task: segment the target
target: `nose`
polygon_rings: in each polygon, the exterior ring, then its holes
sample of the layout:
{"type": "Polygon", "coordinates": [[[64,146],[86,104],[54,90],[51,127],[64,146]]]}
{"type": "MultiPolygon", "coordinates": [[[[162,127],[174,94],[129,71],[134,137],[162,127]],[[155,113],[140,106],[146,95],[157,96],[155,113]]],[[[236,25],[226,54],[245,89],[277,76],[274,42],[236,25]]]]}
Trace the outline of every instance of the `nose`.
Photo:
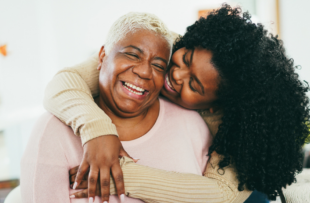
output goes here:
{"type": "Polygon", "coordinates": [[[146,62],[142,63],[133,67],[132,71],[140,77],[140,78],[145,79],[151,79],[152,77],[152,68],[150,64],[146,62]]]}
{"type": "Polygon", "coordinates": [[[172,76],[173,78],[171,79],[175,80],[176,84],[180,85],[183,84],[184,80],[190,76],[190,72],[188,68],[181,67],[179,68],[175,68],[173,71],[172,76]]]}

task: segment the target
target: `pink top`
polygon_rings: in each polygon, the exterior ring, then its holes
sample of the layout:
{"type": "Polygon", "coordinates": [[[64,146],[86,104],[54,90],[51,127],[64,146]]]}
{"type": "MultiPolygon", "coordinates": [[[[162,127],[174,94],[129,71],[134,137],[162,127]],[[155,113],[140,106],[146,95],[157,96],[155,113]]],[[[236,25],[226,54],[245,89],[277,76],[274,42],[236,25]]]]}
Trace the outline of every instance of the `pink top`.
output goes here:
{"type": "MultiPolygon", "coordinates": [[[[69,188],[69,169],[79,165],[82,159],[83,151],[80,138],[74,135],[72,129],[64,124],[51,114],[45,113],[39,120],[34,128],[27,147],[21,162],[21,189],[23,202],[28,203],[49,203],[60,202],[64,203],[75,202],[80,202],[87,203],[89,199],[70,199],[69,197],[74,191],[69,188]]],[[[204,121],[197,112],[184,109],[162,99],[160,99],[160,110],[158,118],[151,130],[143,136],[135,140],[122,142],[123,146],[128,153],[133,157],[139,158],[138,164],[144,165],[160,169],[187,173],[202,174],[205,170],[208,157],[206,156],[212,140],[211,135],[204,121]]],[[[126,197],[126,202],[135,203],[141,203],[141,200],[126,197]]],[[[110,196],[110,203],[116,203],[120,202],[117,196],[110,196]]],[[[101,202],[101,198],[96,197],[95,202],[101,202]]]]}

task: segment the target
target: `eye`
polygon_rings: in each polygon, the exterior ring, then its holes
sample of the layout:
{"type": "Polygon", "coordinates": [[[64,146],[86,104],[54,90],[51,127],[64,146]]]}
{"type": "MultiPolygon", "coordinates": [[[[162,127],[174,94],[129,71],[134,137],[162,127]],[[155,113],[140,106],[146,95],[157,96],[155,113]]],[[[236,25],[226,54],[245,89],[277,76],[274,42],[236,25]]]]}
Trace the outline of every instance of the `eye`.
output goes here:
{"type": "Polygon", "coordinates": [[[194,89],[192,85],[193,78],[190,78],[189,85],[190,89],[194,92],[196,92],[198,91],[194,89]]]}
{"type": "Polygon", "coordinates": [[[125,53],[128,58],[135,59],[139,59],[139,56],[137,54],[129,52],[127,52],[125,53]]]}
{"type": "Polygon", "coordinates": [[[186,56],[188,52],[186,52],[183,56],[183,62],[188,68],[189,66],[189,64],[186,60],[186,56]]]}
{"type": "Polygon", "coordinates": [[[162,66],[158,64],[151,64],[154,66],[158,69],[162,70],[160,71],[165,71],[165,68],[162,66]]]}

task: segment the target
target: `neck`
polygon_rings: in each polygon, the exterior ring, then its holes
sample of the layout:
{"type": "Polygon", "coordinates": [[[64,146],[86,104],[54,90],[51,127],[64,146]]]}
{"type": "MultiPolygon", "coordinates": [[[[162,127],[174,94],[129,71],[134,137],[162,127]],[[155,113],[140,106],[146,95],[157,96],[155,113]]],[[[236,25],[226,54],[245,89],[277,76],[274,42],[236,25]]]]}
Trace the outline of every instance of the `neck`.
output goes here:
{"type": "Polygon", "coordinates": [[[107,107],[107,106],[101,98],[100,96],[95,99],[95,100],[97,104],[111,119],[113,123],[116,127],[119,135],[119,139],[122,141],[128,141],[136,139],[144,135],[145,134],[152,128],[156,121],[159,114],[159,101],[158,99],[148,108],[138,115],[133,117],[124,118],[117,115],[107,107]]]}

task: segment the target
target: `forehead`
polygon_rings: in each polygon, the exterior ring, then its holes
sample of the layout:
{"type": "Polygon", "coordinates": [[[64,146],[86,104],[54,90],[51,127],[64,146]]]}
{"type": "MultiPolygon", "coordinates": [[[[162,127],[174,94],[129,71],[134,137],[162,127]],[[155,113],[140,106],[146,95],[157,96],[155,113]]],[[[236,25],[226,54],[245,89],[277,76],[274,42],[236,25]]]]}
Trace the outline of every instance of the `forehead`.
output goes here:
{"type": "Polygon", "coordinates": [[[166,39],[153,31],[143,29],[139,29],[132,32],[127,33],[126,36],[117,43],[115,44],[118,45],[120,49],[121,48],[128,47],[126,46],[133,45],[137,47],[148,53],[157,53],[155,54],[160,55],[163,57],[168,57],[166,56],[167,54],[169,58],[170,51],[170,47],[166,39]]]}

